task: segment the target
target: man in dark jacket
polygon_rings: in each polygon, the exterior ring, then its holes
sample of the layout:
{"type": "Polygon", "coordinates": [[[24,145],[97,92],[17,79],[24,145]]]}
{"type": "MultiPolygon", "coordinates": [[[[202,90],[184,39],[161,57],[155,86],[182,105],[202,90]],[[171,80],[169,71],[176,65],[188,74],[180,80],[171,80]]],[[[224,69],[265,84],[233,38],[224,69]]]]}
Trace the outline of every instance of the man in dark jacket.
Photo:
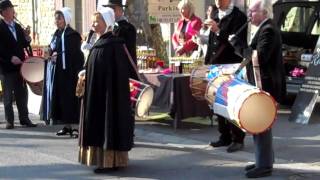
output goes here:
{"type": "MultiPolygon", "coordinates": [[[[128,20],[124,15],[124,10],[123,8],[127,6],[121,2],[123,1],[119,0],[109,0],[109,2],[103,6],[107,7],[111,7],[114,10],[116,23],[119,25],[114,27],[114,31],[117,36],[124,39],[125,43],[135,65],[136,66],[137,65],[136,44],[136,29],[128,20]]],[[[138,80],[138,78],[134,69],[130,63],[129,62],[130,69],[129,67],[130,73],[130,78],[132,78],[138,80]]]]}
{"type": "MultiPolygon", "coordinates": [[[[238,56],[235,52],[233,47],[228,41],[228,36],[237,32],[243,24],[245,24],[247,20],[246,15],[237,8],[233,4],[230,0],[216,0],[215,2],[218,9],[219,10],[214,13],[214,17],[212,21],[207,21],[211,27],[211,31],[209,35],[209,40],[207,53],[205,59],[205,64],[224,64],[239,63],[242,61],[242,57],[238,56]]],[[[244,141],[245,133],[240,129],[223,117],[218,115],[218,127],[221,134],[218,141],[210,143],[211,146],[215,147],[226,146],[230,146],[227,148],[227,152],[234,152],[242,149],[244,141]]],[[[247,28],[238,33],[239,41],[243,42],[247,42],[247,28]]]]}
{"type": "MultiPolygon", "coordinates": [[[[250,45],[250,48],[257,51],[257,61],[259,65],[262,89],[263,90],[271,94],[278,103],[283,102],[286,93],[285,74],[283,62],[282,58],[281,37],[280,33],[278,29],[271,19],[273,15],[272,4],[269,0],[257,0],[249,7],[249,16],[250,16],[252,25],[259,27],[250,45]]],[[[272,132],[270,128],[267,131],[253,136],[256,150],[255,151],[255,164],[246,166],[246,176],[249,178],[257,178],[272,175],[274,156],[272,140],[272,132]]],[[[248,65],[247,70],[248,79],[251,84],[255,84],[252,63],[248,65]]]]}
{"type": "Polygon", "coordinates": [[[5,111],[5,118],[7,122],[6,129],[14,129],[14,115],[12,103],[13,103],[13,95],[14,93],[19,115],[20,124],[29,127],[35,127],[36,125],[31,122],[28,116],[28,109],[27,105],[28,101],[28,96],[26,84],[21,75],[20,72],[21,65],[25,59],[24,48],[28,47],[30,42],[26,41],[26,33],[19,24],[15,23],[14,18],[15,13],[14,8],[10,0],[2,0],[0,3],[0,13],[3,18],[4,19],[0,19],[0,65],[3,76],[2,82],[3,90],[3,100],[5,111]]]}

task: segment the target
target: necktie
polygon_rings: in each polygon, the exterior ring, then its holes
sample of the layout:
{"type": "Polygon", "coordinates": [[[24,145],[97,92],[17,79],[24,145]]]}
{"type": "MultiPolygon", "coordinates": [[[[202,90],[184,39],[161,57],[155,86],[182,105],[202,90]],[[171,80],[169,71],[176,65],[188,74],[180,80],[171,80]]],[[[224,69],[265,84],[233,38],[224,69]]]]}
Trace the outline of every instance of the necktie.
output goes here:
{"type": "Polygon", "coordinates": [[[17,39],[16,30],[14,24],[9,24],[9,26],[8,24],[9,28],[13,35],[16,41],[17,39]]]}

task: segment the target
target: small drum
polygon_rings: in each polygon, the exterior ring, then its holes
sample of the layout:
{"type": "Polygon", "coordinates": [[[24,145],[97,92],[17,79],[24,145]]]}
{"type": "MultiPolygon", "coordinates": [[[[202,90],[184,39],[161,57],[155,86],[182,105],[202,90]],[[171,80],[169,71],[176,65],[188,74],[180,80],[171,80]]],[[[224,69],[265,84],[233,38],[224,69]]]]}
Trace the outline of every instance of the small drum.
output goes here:
{"type": "Polygon", "coordinates": [[[28,84],[29,85],[32,92],[37,95],[42,95],[43,86],[44,72],[44,59],[41,57],[30,57],[24,61],[21,67],[21,74],[28,84]]]}
{"type": "Polygon", "coordinates": [[[192,70],[190,77],[190,87],[192,95],[198,100],[204,100],[204,96],[205,94],[208,81],[207,77],[211,66],[201,66],[192,70]]]}
{"type": "MultiPolygon", "coordinates": [[[[192,94],[195,98],[199,100],[203,100],[207,99],[206,94],[208,87],[208,82],[222,75],[233,74],[241,64],[237,63],[235,64],[222,64],[201,66],[196,68],[192,70],[192,72],[190,76],[190,87],[192,94]]],[[[238,73],[242,75],[244,73],[238,73]]]]}
{"type": "Polygon", "coordinates": [[[214,108],[214,113],[222,116],[228,119],[233,123],[243,130],[253,134],[257,134],[261,133],[265,131],[271,127],[275,119],[277,111],[276,103],[272,96],[265,92],[247,83],[242,80],[236,79],[232,79],[225,82],[218,88],[213,106],[214,108]]]}
{"type": "Polygon", "coordinates": [[[148,85],[141,82],[137,81],[133,79],[130,79],[129,83],[130,89],[130,94],[132,106],[135,108],[135,112],[136,116],[141,117],[145,116],[147,113],[148,112],[153,100],[153,97],[154,93],[152,87],[148,85]]]}

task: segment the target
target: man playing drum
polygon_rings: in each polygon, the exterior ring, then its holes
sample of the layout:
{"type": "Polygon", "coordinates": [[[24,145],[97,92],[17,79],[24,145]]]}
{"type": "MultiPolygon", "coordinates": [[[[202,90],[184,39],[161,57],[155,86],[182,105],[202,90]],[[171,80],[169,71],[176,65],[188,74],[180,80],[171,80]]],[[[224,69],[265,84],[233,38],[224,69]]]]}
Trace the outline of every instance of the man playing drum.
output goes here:
{"type": "MultiPolygon", "coordinates": [[[[273,15],[272,12],[272,4],[270,0],[258,0],[249,7],[249,15],[252,19],[251,23],[259,28],[251,43],[251,48],[257,50],[260,67],[260,71],[263,75],[261,81],[262,89],[270,93],[279,104],[283,101],[286,92],[284,68],[282,58],[281,38],[280,33],[271,19],[273,15]]],[[[265,132],[254,136],[253,136],[256,148],[256,160],[255,164],[246,167],[246,176],[249,178],[256,178],[271,175],[274,160],[271,128],[265,132]]],[[[249,82],[254,83],[253,77],[249,75],[250,71],[252,75],[252,68],[248,68],[248,76],[249,82]]]]}
{"type": "MultiPolygon", "coordinates": [[[[209,41],[207,53],[205,59],[205,64],[223,64],[240,63],[243,58],[234,53],[234,49],[228,41],[228,36],[238,31],[242,25],[246,23],[247,19],[245,14],[238,9],[238,8],[234,6],[232,0],[215,0],[215,3],[218,9],[214,14],[213,20],[206,22],[211,27],[211,31],[209,37],[209,41]]],[[[227,121],[224,117],[218,116],[218,127],[221,134],[218,141],[209,143],[212,147],[230,146],[227,148],[227,152],[234,152],[242,149],[245,133],[240,129],[231,123],[227,121]]],[[[247,42],[247,28],[239,33],[239,41],[247,42]]]]}
{"type": "MultiPolygon", "coordinates": [[[[250,6],[248,14],[251,19],[251,24],[259,28],[253,38],[249,48],[242,52],[252,49],[257,51],[257,59],[252,58],[252,62],[247,67],[247,73],[248,79],[251,84],[257,84],[254,79],[253,64],[258,64],[261,75],[261,89],[271,94],[275,100],[279,103],[283,102],[286,93],[285,74],[282,58],[281,37],[279,30],[273,22],[271,18],[273,17],[272,2],[269,0],[257,0],[250,6]]],[[[256,178],[268,176],[272,174],[274,159],[274,155],[272,141],[272,133],[271,128],[260,134],[253,135],[255,147],[255,164],[252,164],[245,167],[247,178],[256,178]]],[[[231,44],[237,44],[232,41],[238,38],[231,38],[230,40],[231,44]]],[[[238,52],[242,51],[236,48],[238,52]]]]}
{"type": "Polygon", "coordinates": [[[0,20],[0,64],[1,70],[3,77],[2,81],[3,93],[3,100],[5,112],[5,118],[7,122],[6,129],[14,129],[14,113],[12,105],[13,101],[13,96],[14,94],[19,114],[20,124],[29,127],[35,127],[36,125],[32,123],[28,116],[28,106],[27,108],[28,99],[27,86],[20,73],[21,65],[25,59],[24,48],[28,47],[30,43],[26,39],[26,35],[23,29],[19,24],[15,23],[14,19],[15,11],[11,1],[7,0],[0,0],[0,13],[2,17],[0,20]]]}

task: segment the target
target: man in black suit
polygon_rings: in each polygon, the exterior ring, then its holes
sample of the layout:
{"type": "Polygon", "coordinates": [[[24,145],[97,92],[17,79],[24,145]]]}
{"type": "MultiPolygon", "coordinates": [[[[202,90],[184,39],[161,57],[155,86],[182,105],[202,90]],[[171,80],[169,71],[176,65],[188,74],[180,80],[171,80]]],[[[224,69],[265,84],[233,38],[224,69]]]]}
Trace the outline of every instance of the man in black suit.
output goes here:
{"type": "MultiPolygon", "coordinates": [[[[114,10],[116,23],[118,24],[114,29],[115,34],[124,39],[126,45],[135,65],[137,65],[136,44],[136,35],[137,37],[136,29],[128,20],[124,15],[124,7],[128,7],[126,5],[122,3],[122,0],[109,0],[109,2],[103,6],[107,7],[111,7],[114,10]]],[[[130,64],[130,78],[132,78],[138,80],[138,78],[134,69],[130,64]]]]}
{"type": "MultiPolygon", "coordinates": [[[[250,47],[242,52],[249,52],[253,50],[257,50],[257,58],[251,57],[255,64],[259,63],[259,67],[261,79],[261,88],[272,95],[275,100],[279,103],[283,102],[286,93],[285,72],[282,57],[282,45],[280,32],[272,20],[273,15],[272,2],[269,0],[257,0],[250,6],[248,14],[252,24],[258,28],[258,29],[251,42],[250,47]]],[[[272,174],[274,160],[274,156],[272,140],[272,133],[271,128],[266,131],[257,135],[253,135],[255,147],[255,164],[252,164],[245,167],[246,173],[246,177],[251,178],[256,178],[268,176],[272,174]]],[[[254,77],[253,66],[251,62],[247,67],[247,74],[249,82],[254,85],[256,84],[254,77]]],[[[236,44],[235,42],[230,44],[236,44]]],[[[237,51],[241,53],[241,50],[237,51]]]]}
{"type": "MultiPolygon", "coordinates": [[[[231,0],[214,0],[219,11],[215,11],[213,15],[213,20],[209,21],[207,19],[206,23],[211,27],[211,31],[209,35],[209,40],[207,53],[205,59],[205,64],[224,64],[239,63],[242,61],[242,57],[236,54],[233,47],[228,41],[228,36],[235,33],[246,23],[247,19],[246,15],[237,8],[233,4],[231,0]]],[[[218,129],[221,134],[218,141],[209,143],[213,147],[230,146],[227,148],[227,152],[234,152],[243,149],[245,133],[239,128],[230,122],[225,118],[218,115],[217,122],[218,120],[218,129]]],[[[238,36],[238,40],[242,42],[247,42],[247,27],[240,32],[238,36]]]]}
{"type": "Polygon", "coordinates": [[[6,129],[13,129],[14,125],[13,98],[13,94],[16,101],[18,111],[19,115],[20,124],[29,127],[35,127],[36,125],[31,122],[28,116],[28,110],[27,106],[28,98],[27,88],[22,76],[21,77],[20,71],[21,65],[25,59],[24,48],[28,47],[30,42],[26,41],[26,33],[19,24],[15,23],[14,18],[15,13],[14,8],[10,0],[0,0],[0,14],[2,17],[0,20],[0,65],[1,71],[3,75],[2,83],[3,89],[3,100],[5,112],[5,118],[7,122],[6,129]]]}

